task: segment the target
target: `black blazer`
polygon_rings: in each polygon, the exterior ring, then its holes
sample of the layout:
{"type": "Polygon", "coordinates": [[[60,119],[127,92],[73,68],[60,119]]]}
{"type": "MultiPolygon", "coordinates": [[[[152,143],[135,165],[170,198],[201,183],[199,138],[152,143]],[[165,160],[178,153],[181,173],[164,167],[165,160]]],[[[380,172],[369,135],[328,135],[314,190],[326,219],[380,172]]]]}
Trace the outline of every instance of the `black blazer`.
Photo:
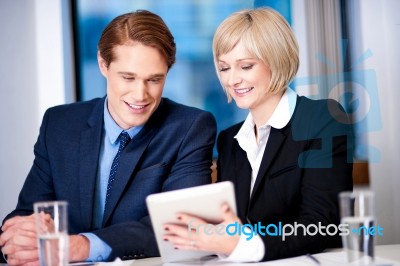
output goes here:
{"type": "Polygon", "coordinates": [[[104,219],[105,227],[100,229],[92,228],[92,218],[95,187],[103,129],[103,116],[104,98],[89,101],[53,107],[46,111],[40,130],[40,134],[34,148],[35,157],[34,162],[19,196],[17,208],[4,219],[19,215],[28,215],[32,213],[33,203],[37,201],[66,200],[69,204],[69,230],[71,234],[86,232],[93,232],[112,248],[111,260],[118,256],[123,259],[142,258],[152,256],[159,256],[158,250],[145,202],[146,195],[210,183],[212,155],[216,132],[216,121],[210,113],[194,108],[181,105],[164,98],[155,112],[143,128],[130,142],[121,154],[118,171],[112,189],[110,201],[111,208],[106,210],[104,219]]]}
{"type": "MultiPolygon", "coordinates": [[[[282,129],[272,128],[265,150],[257,178],[251,196],[250,191],[251,167],[248,161],[245,151],[241,149],[234,137],[242,126],[243,122],[233,126],[221,132],[218,138],[218,181],[230,180],[234,183],[239,217],[243,223],[255,224],[259,222],[264,226],[271,224],[289,224],[300,223],[305,225],[322,223],[322,225],[339,224],[338,193],[342,191],[352,190],[352,165],[353,145],[352,130],[345,112],[337,102],[332,100],[320,100],[316,101],[303,97],[297,97],[297,104],[293,115],[289,123],[282,129]]],[[[287,236],[284,242],[280,236],[268,236],[261,236],[265,246],[265,256],[263,260],[269,260],[319,252],[326,248],[340,245],[340,239],[338,235],[331,237],[319,235],[311,236],[287,236]]]]}

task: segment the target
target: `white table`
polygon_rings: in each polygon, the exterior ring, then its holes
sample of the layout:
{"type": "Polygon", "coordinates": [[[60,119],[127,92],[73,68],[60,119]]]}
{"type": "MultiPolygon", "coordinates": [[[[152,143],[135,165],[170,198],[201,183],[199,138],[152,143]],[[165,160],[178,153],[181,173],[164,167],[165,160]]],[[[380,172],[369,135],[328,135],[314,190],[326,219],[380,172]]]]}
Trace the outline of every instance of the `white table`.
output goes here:
{"type": "MultiPolygon", "coordinates": [[[[314,257],[317,258],[320,263],[320,265],[308,257],[306,256],[266,262],[256,263],[241,263],[251,266],[267,266],[271,265],[274,266],[299,265],[297,266],[306,265],[317,265],[328,266],[347,265],[352,266],[356,264],[346,264],[346,257],[342,249],[334,249],[323,253],[315,254],[314,257]]],[[[177,263],[169,263],[163,264],[160,257],[152,258],[130,261],[125,261],[118,263],[101,263],[100,266],[157,266],[161,265],[172,266],[197,266],[201,265],[212,266],[234,266],[241,265],[237,263],[220,262],[215,260],[196,260],[191,262],[177,263]]],[[[375,266],[400,266],[400,244],[394,245],[380,245],[375,247],[375,266]]]]}
{"type": "Polygon", "coordinates": [[[398,245],[379,245],[375,247],[376,252],[379,257],[390,259],[395,261],[400,262],[400,244],[396,244],[398,245]]]}
{"type": "MultiPolygon", "coordinates": [[[[163,265],[170,266],[177,266],[190,265],[197,266],[201,265],[214,266],[226,266],[241,265],[239,264],[218,262],[214,260],[202,260],[204,261],[197,260],[192,262],[178,263],[171,263],[163,264],[160,257],[127,261],[123,261],[119,263],[111,262],[97,264],[100,266],[155,266],[163,265]]],[[[380,245],[375,247],[376,266],[400,266],[400,244],[396,244],[394,245],[380,245]]],[[[320,261],[320,265],[324,266],[350,265],[345,263],[345,255],[341,249],[337,249],[326,252],[313,255],[320,261]]],[[[318,264],[305,256],[300,257],[259,263],[246,264],[252,266],[266,266],[273,265],[271,266],[290,265],[316,265],[318,264]]],[[[5,264],[0,264],[1,265],[7,265],[5,264]]]]}

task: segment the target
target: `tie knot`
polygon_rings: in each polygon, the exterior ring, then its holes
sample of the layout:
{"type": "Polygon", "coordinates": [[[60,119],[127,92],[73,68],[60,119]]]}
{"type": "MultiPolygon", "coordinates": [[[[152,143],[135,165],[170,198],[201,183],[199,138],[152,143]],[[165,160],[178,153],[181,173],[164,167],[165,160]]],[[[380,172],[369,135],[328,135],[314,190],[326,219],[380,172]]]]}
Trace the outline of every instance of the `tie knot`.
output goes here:
{"type": "Polygon", "coordinates": [[[119,139],[120,143],[119,150],[120,150],[124,149],[131,139],[130,138],[129,134],[126,132],[124,131],[119,135],[119,139]]]}

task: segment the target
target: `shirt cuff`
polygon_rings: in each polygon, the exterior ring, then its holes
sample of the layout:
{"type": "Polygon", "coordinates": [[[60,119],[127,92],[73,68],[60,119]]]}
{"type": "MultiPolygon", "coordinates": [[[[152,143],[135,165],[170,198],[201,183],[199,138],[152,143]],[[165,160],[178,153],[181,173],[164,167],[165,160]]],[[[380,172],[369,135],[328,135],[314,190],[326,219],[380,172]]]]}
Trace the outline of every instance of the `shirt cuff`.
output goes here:
{"type": "Polygon", "coordinates": [[[88,257],[87,261],[96,262],[106,261],[109,257],[112,251],[111,247],[103,241],[96,235],[92,233],[83,233],[80,235],[82,235],[89,239],[90,245],[89,257],[88,257]]]}
{"type": "MultiPolygon", "coordinates": [[[[251,239],[247,240],[248,236],[249,235],[241,234],[239,241],[232,253],[228,256],[217,254],[221,261],[240,262],[258,262],[262,260],[265,254],[265,247],[263,241],[259,235],[254,235],[251,239]]],[[[249,233],[250,233],[249,227],[244,229],[249,233]]]]}

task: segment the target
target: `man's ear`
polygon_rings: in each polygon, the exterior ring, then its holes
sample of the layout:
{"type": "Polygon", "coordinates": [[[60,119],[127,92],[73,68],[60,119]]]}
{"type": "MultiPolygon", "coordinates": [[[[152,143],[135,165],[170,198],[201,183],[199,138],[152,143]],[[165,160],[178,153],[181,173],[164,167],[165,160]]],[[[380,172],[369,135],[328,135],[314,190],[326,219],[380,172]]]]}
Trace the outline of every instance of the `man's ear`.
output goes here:
{"type": "Polygon", "coordinates": [[[104,77],[107,77],[108,69],[108,67],[105,60],[101,57],[100,53],[98,50],[97,55],[98,65],[101,72],[104,77]]]}

